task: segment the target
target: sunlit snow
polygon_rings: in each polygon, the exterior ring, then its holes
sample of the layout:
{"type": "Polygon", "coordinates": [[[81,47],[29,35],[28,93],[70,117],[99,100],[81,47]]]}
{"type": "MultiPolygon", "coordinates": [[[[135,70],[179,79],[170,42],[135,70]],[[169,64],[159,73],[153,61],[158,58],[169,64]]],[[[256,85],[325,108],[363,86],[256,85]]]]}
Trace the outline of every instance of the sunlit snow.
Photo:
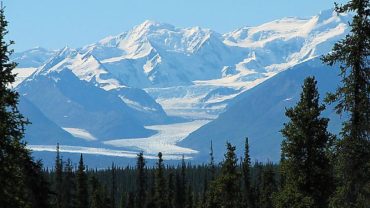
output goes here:
{"type": "Polygon", "coordinates": [[[71,134],[75,137],[83,139],[89,141],[94,141],[98,139],[96,138],[86,130],[77,128],[63,128],[63,129],[71,134]]]}
{"type": "Polygon", "coordinates": [[[191,122],[174,124],[166,125],[162,125],[148,126],[145,128],[152,129],[158,131],[158,133],[150,137],[146,138],[124,139],[120,139],[103,142],[106,144],[111,145],[117,147],[127,147],[141,150],[148,154],[157,154],[159,151],[166,155],[173,155],[194,154],[198,152],[188,148],[178,147],[176,144],[186,137],[190,132],[194,131],[203,125],[209,122],[209,120],[197,120],[191,122]]]}

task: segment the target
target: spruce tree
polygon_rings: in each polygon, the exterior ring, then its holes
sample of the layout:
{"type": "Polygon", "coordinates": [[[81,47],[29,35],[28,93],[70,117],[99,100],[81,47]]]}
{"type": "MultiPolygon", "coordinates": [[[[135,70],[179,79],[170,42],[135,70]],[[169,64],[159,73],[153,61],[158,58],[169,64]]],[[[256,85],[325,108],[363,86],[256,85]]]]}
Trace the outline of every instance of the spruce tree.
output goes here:
{"type": "Polygon", "coordinates": [[[76,198],[75,180],[75,176],[73,172],[73,170],[72,163],[70,159],[68,159],[65,165],[64,175],[62,187],[62,193],[61,200],[62,198],[61,204],[62,208],[74,208],[76,203],[76,198]]]}
{"type": "Polygon", "coordinates": [[[216,172],[215,168],[216,170],[215,165],[214,158],[213,143],[211,139],[210,150],[210,160],[209,167],[210,175],[210,179],[212,182],[215,178],[216,172]]]}
{"type": "Polygon", "coordinates": [[[262,208],[269,208],[273,207],[273,197],[272,199],[273,194],[277,191],[277,186],[275,178],[275,173],[273,167],[274,166],[270,163],[268,163],[263,170],[262,175],[261,191],[260,198],[259,203],[260,201],[259,207],[262,208]]]}
{"type": "Polygon", "coordinates": [[[242,163],[243,181],[244,185],[243,194],[243,203],[245,208],[250,208],[253,206],[252,203],[251,183],[250,178],[250,169],[251,163],[249,153],[249,141],[247,137],[245,141],[244,159],[242,163]]]}
{"type": "Polygon", "coordinates": [[[227,150],[224,161],[223,161],[220,174],[214,183],[216,195],[216,200],[217,204],[216,207],[229,208],[236,208],[241,207],[241,192],[240,188],[241,180],[241,175],[238,169],[237,161],[237,157],[235,152],[236,148],[229,143],[227,143],[227,150]]]}
{"type": "Polygon", "coordinates": [[[190,185],[188,185],[185,192],[186,194],[185,193],[186,199],[185,208],[193,208],[194,202],[194,198],[192,188],[190,185]]]}
{"type": "Polygon", "coordinates": [[[91,191],[92,195],[91,197],[90,208],[106,208],[105,204],[104,203],[104,198],[102,195],[101,185],[100,184],[98,180],[94,177],[92,177],[91,180],[91,191]]]}
{"type": "Polygon", "coordinates": [[[31,194],[30,198],[31,202],[31,206],[29,207],[38,208],[47,208],[51,207],[50,200],[49,202],[50,198],[51,192],[49,187],[50,185],[46,180],[44,173],[42,169],[42,165],[41,161],[33,162],[31,157],[30,159],[26,160],[25,168],[27,177],[26,179],[27,183],[27,187],[30,187],[31,194]]]}
{"type": "Polygon", "coordinates": [[[62,206],[62,193],[63,175],[63,164],[62,160],[60,156],[60,150],[59,143],[58,143],[56,148],[56,152],[55,169],[55,180],[54,178],[55,184],[55,190],[56,200],[55,205],[57,208],[61,208],[62,206]]]}
{"type": "Polygon", "coordinates": [[[146,199],[147,181],[147,177],[145,167],[145,160],[143,154],[143,152],[140,152],[137,156],[137,162],[136,166],[137,170],[136,187],[136,204],[138,208],[143,208],[145,207],[146,199]]]}
{"type": "Polygon", "coordinates": [[[129,192],[127,195],[127,203],[126,208],[134,208],[134,196],[132,192],[129,192]]]}
{"type": "Polygon", "coordinates": [[[110,197],[111,203],[111,208],[116,208],[116,194],[117,190],[116,173],[116,168],[114,164],[112,164],[111,173],[111,193],[110,197]]]}
{"type": "Polygon", "coordinates": [[[256,208],[260,208],[261,206],[261,202],[260,202],[262,190],[262,182],[263,182],[262,178],[263,174],[263,165],[261,162],[255,161],[254,167],[254,172],[253,176],[254,178],[253,193],[254,199],[252,203],[253,203],[256,208]]]}
{"type": "Polygon", "coordinates": [[[77,208],[88,208],[88,185],[87,176],[85,172],[85,166],[83,160],[83,156],[81,153],[77,173],[77,208]]]}
{"type": "Polygon", "coordinates": [[[323,57],[323,61],[332,66],[338,63],[340,66],[342,81],[342,85],[333,93],[328,95],[326,101],[330,103],[335,103],[337,113],[341,114],[345,112],[349,114],[349,119],[343,123],[343,127],[341,133],[341,139],[337,146],[337,155],[336,159],[337,179],[339,183],[334,196],[331,201],[332,207],[367,207],[370,203],[370,158],[370,69],[369,65],[370,47],[370,11],[369,0],[353,0],[343,5],[336,5],[336,12],[343,13],[349,12],[354,14],[351,25],[351,32],[345,38],[334,45],[332,52],[323,57]]]}
{"type": "Polygon", "coordinates": [[[168,207],[173,208],[171,207],[176,207],[176,202],[175,204],[176,200],[174,199],[176,199],[175,195],[176,191],[175,182],[175,177],[173,172],[170,172],[168,176],[168,189],[167,187],[168,193],[168,207]]]}
{"type": "MultiPolygon", "coordinates": [[[[0,12],[0,188],[0,204],[2,208],[35,207],[39,203],[34,200],[38,198],[40,193],[34,193],[40,189],[39,185],[44,185],[43,179],[40,173],[41,169],[41,163],[34,162],[32,157],[30,151],[26,149],[26,144],[23,140],[25,130],[25,126],[29,123],[18,110],[19,95],[11,86],[15,81],[16,76],[12,70],[16,67],[16,63],[10,62],[9,57],[14,51],[9,48],[15,42],[11,41],[6,41],[5,37],[8,33],[7,29],[8,23],[5,18],[3,5],[1,3],[0,12]],[[39,183],[33,184],[29,181],[36,181],[39,183]]],[[[46,194],[45,198],[49,197],[46,194]]]]}
{"type": "Polygon", "coordinates": [[[167,200],[168,200],[166,196],[167,196],[166,187],[167,187],[164,172],[165,170],[162,157],[162,153],[160,151],[158,154],[158,159],[156,171],[155,180],[155,204],[157,208],[167,208],[167,200]]]}
{"type": "Polygon", "coordinates": [[[329,119],[321,117],[321,113],[326,107],[319,104],[319,96],[316,85],[317,83],[314,77],[309,77],[304,80],[300,100],[295,107],[286,110],[286,116],[291,120],[283,126],[285,127],[281,131],[285,138],[282,143],[282,154],[283,158],[281,166],[285,183],[281,191],[278,195],[277,200],[278,207],[300,207],[303,203],[312,207],[328,207],[328,199],[333,190],[333,173],[329,158],[329,151],[332,150],[334,136],[327,131],[329,119]]]}
{"type": "Polygon", "coordinates": [[[215,180],[216,174],[216,168],[214,160],[213,143],[211,139],[210,148],[210,161],[207,167],[207,171],[209,172],[210,177],[210,181],[208,184],[208,178],[206,178],[204,184],[209,185],[209,188],[205,188],[206,192],[205,191],[204,203],[204,207],[207,208],[212,208],[217,206],[216,197],[216,184],[215,180]]]}

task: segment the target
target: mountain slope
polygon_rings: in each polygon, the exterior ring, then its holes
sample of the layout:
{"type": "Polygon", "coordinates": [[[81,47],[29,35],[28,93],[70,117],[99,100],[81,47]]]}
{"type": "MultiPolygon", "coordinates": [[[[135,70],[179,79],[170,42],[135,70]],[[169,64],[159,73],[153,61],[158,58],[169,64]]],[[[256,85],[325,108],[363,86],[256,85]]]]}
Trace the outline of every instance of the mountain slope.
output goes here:
{"type": "Polygon", "coordinates": [[[34,144],[51,145],[55,145],[58,143],[65,145],[86,145],[86,142],[80,139],[73,137],[72,135],[65,131],[56,124],[49,119],[33,104],[24,96],[20,96],[19,110],[27,119],[31,121],[31,124],[26,126],[25,137],[28,143],[34,144]]]}
{"type": "MultiPolygon", "coordinates": [[[[315,59],[298,65],[281,73],[257,86],[241,94],[236,98],[234,103],[228,107],[226,111],[213,121],[203,126],[191,134],[181,142],[181,146],[189,147],[202,152],[196,157],[204,161],[208,156],[210,141],[212,140],[215,153],[224,151],[226,140],[237,146],[240,154],[243,149],[244,137],[249,137],[251,152],[252,157],[256,159],[278,161],[280,156],[280,145],[282,138],[279,132],[283,125],[287,120],[284,115],[285,108],[293,106],[298,100],[304,78],[308,76],[315,76],[318,82],[318,88],[322,98],[326,92],[333,91],[339,82],[338,71],[321,64],[319,60],[315,59]]],[[[334,114],[331,108],[325,111],[325,115],[331,117],[331,129],[338,132],[340,122],[338,117],[334,114]]],[[[219,160],[223,155],[217,154],[219,160]]]]}

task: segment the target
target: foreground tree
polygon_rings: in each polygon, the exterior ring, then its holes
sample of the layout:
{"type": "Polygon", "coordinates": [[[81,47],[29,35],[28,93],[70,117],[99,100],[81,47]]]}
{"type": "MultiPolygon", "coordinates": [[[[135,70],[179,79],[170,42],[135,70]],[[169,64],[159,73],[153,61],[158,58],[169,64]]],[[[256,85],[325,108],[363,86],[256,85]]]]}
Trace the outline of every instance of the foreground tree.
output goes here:
{"type": "Polygon", "coordinates": [[[273,207],[273,201],[272,197],[273,195],[277,190],[277,186],[275,178],[275,174],[272,163],[268,163],[265,167],[262,172],[262,181],[260,189],[261,190],[259,202],[261,203],[257,207],[264,208],[269,208],[273,207]]]}
{"type": "Polygon", "coordinates": [[[81,153],[77,173],[77,208],[88,208],[88,181],[87,176],[85,172],[85,167],[82,154],[81,153]]]}
{"type": "Polygon", "coordinates": [[[370,167],[369,163],[370,153],[370,69],[369,65],[370,47],[370,11],[369,0],[352,0],[341,6],[336,5],[337,13],[354,12],[353,20],[351,24],[351,33],[335,45],[332,52],[324,57],[323,61],[331,66],[337,63],[340,63],[342,81],[343,85],[337,89],[335,93],[329,95],[326,100],[330,103],[335,103],[337,113],[341,114],[345,112],[349,113],[349,120],[343,123],[341,135],[341,139],[337,147],[337,159],[336,163],[337,177],[339,183],[335,195],[332,199],[332,207],[367,207],[370,203],[370,167]]]}
{"type": "Polygon", "coordinates": [[[217,205],[214,207],[231,208],[236,208],[241,207],[241,201],[242,197],[240,188],[241,180],[241,175],[238,169],[237,158],[235,151],[237,149],[229,143],[227,143],[227,151],[225,155],[225,159],[222,164],[221,173],[213,184],[215,191],[215,197],[217,205]]]}
{"type": "Polygon", "coordinates": [[[115,163],[112,163],[111,172],[111,191],[110,196],[111,204],[111,208],[116,208],[116,195],[117,189],[116,172],[116,168],[114,164],[115,163]]]}
{"type": "Polygon", "coordinates": [[[62,188],[61,192],[62,194],[62,199],[61,204],[62,208],[74,208],[76,203],[76,192],[75,175],[73,171],[72,162],[70,159],[67,159],[64,170],[62,188]]]}
{"type": "Polygon", "coordinates": [[[104,203],[104,196],[102,196],[102,193],[101,186],[98,180],[94,177],[92,177],[91,180],[91,196],[90,207],[93,208],[105,208],[106,206],[104,203]]]}
{"type": "MultiPolygon", "coordinates": [[[[11,88],[11,84],[14,83],[16,75],[11,72],[16,67],[16,63],[9,61],[9,57],[13,51],[9,49],[9,45],[13,45],[14,41],[6,42],[5,37],[8,32],[6,28],[9,24],[5,19],[4,12],[4,8],[1,4],[0,11],[0,188],[0,204],[2,208],[40,207],[48,207],[48,195],[41,198],[39,190],[46,188],[44,180],[41,173],[41,163],[34,162],[29,152],[26,148],[26,143],[22,141],[24,136],[25,126],[28,122],[19,111],[17,107],[19,100],[19,95],[11,88]]],[[[48,193],[48,190],[43,190],[43,193],[48,193]]]]}
{"type": "Polygon", "coordinates": [[[281,131],[285,139],[282,143],[282,157],[284,158],[281,165],[284,182],[281,192],[277,195],[277,207],[328,207],[328,197],[332,194],[333,186],[333,182],[332,169],[328,154],[332,147],[334,136],[329,133],[327,129],[329,119],[320,117],[321,113],[326,107],[319,104],[319,95],[316,86],[316,80],[312,77],[307,77],[304,82],[300,100],[295,107],[291,108],[286,111],[286,115],[290,120],[281,131]]]}
{"type": "Polygon", "coordinates": [[[57,208],[61,208],[62,206],[62,194],[63,176],[63,162],[60,156],[60,149],[59,144],[58,142],[56,149],[55,169],[54,183],[55,185],[54,190],[55,198],[55,202],[53,203],[56,207],[57,208]]]}
{"type": "Polygon", "coordinates": [[[250,170],[251,164],[249,152],[249,140],[250,139],[246,138],[245,142],[244,159],[242,163],[243,181],[244,185],[243,194],[243,203],[245,208],[249,208],[253,207],[252,200],[251,180],[250,177],[250,170]]]}
{"type": "Polygon", "coordinates": [[[166,183],[166,179],[164,173],[165,170],[162,157],[162,155],[161,151],[158,155],[158,159],[156,172],[155,179],[155,204],[157,208],[166,208],[168,203],[167,196],[166,187],[167,187],[166,183]]]}
{"type": "Polygon", "coordinates": [[[138,208],[143,208],[145,207],[146,199],[147,181],[147,177],[145,167],[145,160],[143,154],[143,152],[140,152],[137,156],[137,165],[136,163],[137,172],[136,187],[137,185],[136,192],[136,204],[138,208]]]}

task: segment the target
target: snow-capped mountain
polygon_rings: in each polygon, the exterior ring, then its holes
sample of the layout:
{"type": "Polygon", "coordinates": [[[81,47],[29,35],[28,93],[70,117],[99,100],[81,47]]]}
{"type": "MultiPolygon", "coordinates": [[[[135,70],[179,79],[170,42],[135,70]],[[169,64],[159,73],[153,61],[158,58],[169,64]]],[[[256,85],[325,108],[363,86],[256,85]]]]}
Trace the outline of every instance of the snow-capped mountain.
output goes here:
{"type": "Polygon", "coordinates": [[[50,51],[46,49],[40,47],[36,47],[36,48],[31,49],[21,52],[14,53],[11,57],[14,62],[18,63],[18,68],[28,68],[33,67],[33,68],[41,66],[41,65],[56,53],[56,51],[50,51]]]}
{"type": "MultiPolygon", "coordinates": [[[[308,66],[311,70],[304,71],[301,66],[329,52],[335,42],[343,38],[349,31],[350,15],[337,15],[331,9],[310,18],[304,19],[289,17],[253,27],[243,27],[229,33],[221,34],[211,30],[198,27],[186,28],[178,28],[169,24],[147,21],[127,31],[115,36],[110,36],[92,44],[76,49],[66,47],[58,51],[50,51],[38,48],[14,55],[12,59],[20,63],[17,90],[45,115],[49,120],[74,136],[83,137],[88,140],[104,141],[101,145],[153,152],[160,149],[157,145],[151,149],[149,140],[160,141],[165,147],[165,137],[172,138],[168,147],[177,151],[165,150],[173,154],[198,154],[187,146],[202,152],[204,147],[208,147],[207,141],[200,137],[211,137],[211,134],[202,133],[206,128],[209,133],[214,132],[211,126],[228,126],[227,121],[222,119],[227,112],[245,95],[252,93],[254,99],[269,103],[271,109],[281,105],[265,93],[254,93],[256,86],[267,86],[268,80],[288,69],[307,75],[313,70],[322,67],[316,62],[308,66]],[[161,134],[169,129],[176,129],[177,137],[161,134]],[[197,131],[199,127],[214,119],[218,119],[197,131]],[[176,143],[185,144],[184,148],[176,147],[176,143]],[[178,126],[173,122],[188,121],[178,126]]],[[[285,86],[289,80],[295,80],[293,86],[296,93],[302,77],[285,73],[284,79],[274,84],[275,90],[285,86]]],[[[268,121],[261,118],[256,114],[253,119],[259,122],[259,127],[270,125],[268,121]]],[[[257,137],[262,141],[276,146],[280,141],[274,142],[257,137]]],[[[254,152],[256,157],[263,157],[263,153],[254,152]]],[[[221,145],[227,138],[217,138],[221,145]]],[[[229,136],[225,132],[221,132],[218,137],[229,136]]],[[[245,111],[242,106],[235,111],[245,111]]],[[[271,127],[270,131],[276,131],[275,127],[271,127]]],[[[286,90],[287,96],[293,93],[286,90]]],[[[321,72],[315,71],[319,78],[321,72]]]]}

